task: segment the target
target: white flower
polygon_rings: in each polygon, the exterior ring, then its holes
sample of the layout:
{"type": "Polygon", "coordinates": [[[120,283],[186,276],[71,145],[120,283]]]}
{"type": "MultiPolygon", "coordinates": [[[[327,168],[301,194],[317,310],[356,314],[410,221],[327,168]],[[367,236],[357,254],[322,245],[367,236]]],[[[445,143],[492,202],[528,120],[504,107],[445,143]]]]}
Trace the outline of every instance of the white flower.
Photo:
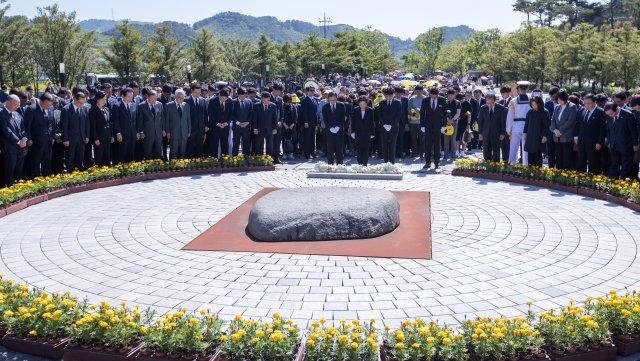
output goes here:
{"type": "Polygon", "coordinates": [[[381,164],[377,165],[368,166],[356,165],[351,166],[341,165],[330,165],[321,161],[316,163],[313,170],[314,172],[329,173],[347,173],[370,174],[402,174],[402,169],[394,164],[388,163],[381,164]]]}

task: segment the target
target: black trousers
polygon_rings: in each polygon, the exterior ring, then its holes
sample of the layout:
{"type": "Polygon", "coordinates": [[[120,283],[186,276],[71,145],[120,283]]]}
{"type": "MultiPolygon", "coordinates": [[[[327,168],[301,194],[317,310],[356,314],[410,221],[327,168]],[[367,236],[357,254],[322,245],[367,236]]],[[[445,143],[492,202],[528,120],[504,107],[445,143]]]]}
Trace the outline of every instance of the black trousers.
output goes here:
{"type": "Polygon", "coordinates": [[[187,157],[194,158],[199,158],[203,156],[204,138],[204,133],[200,132],[192,132],[188,139],[187,152],[187,157]]]}
{"type": "Polygon", "coordinates": [[[380,131],[381,153],[383,159],[385,163],[389,162],[393,164],[395,163],[396,153],[396,147],[398,135],[398,129],[391,129],[391,131],[387,131],[383,127],[380,131]]]}
{"type": "Polygon", "coordinates": [[[3,184],[8,187],[14,184],[16,180],[23,179],[24,163],[25,157],[17,154],[2,154],[1,157],[2,161],[3,175],[4,175],[3,184]]]}
{"type": "Polygon", "coordinates": [[[228,155],[228,151],[229,143],[228,145],[229,131],[229,126],[221,128],[215,126],[208,132],[211,136],[211,141],[209,145],[211,147],[209,151],[212,156],[216,157],[220,157],[223,155],[228,155]],[[220,147],[220,154],[218,154],[218,147],[220,147]]]}
{"type": "Polygon", "coordinates": [[[548,164],[549,168],[555,168],[556,166],[556,143],[552,141],[553,137],[552,136],[548,136],[547,138],[548,140],[546,144],[547,144],[547,152],[548,164]]]}
{"type": "Polygon", "coordinates": [[[573,169],[573,142],[567,142],[563,143],[555,142],[555,151],[556,169],[562,169],[569,170],[573,169]]]}
{"type": "Polygon", "coordinates": [[[608,176],[611,178],[618,178],[624,179],[628,177],[633,178],[631,173],[633,157],[634,153],[632,149],[625,151],[615,150],[611,150],[611,162],[608,176]]]}
{"type": "Polygon", "coordinates": [[[162,150],[163,145],[162,136],[157,136],[153,137],[147,135],[143,141],[144,151],[144,158],[148,160],[151,159],[162,159],[163,155],[163,148],[162,150]]]}
{"type": "Polygon", "coordinates": [[[162,157],[164,161],[167,161],[168,159],[168,151],[169,141],[167,137],[163,137],[162,140],[162,157]]]}
{"type": "Polygon", "coordinates": [[[85,145],[82,139],[75,140],[70,140],[68,146],[65,151],[65,159],[67,172],[70,173],[77,169],[82,170],[84,169],[82,164],[84,157],[85,145]]]}
{"type": "Polygon", "coordinates": [[[357,157],[357,161],[359,165],[367,166],[368,165],[369,155],[369,146],[365,146],[361,147],[356,146],[357,157]]]}
{"type": "Polygon", "coordinates": [[[315,151],[315,126],[310,125],[309,128],[303,128],[302,132],[303,136],[303,153],[306,158],[308,158],[313,155],[314,155],[315,151]]]}
{"type": "Polygon", "coordinates": [[[404,127],[405,126],[401,125],[399,131],[397,132],[396,151],[396,158],[403,158],[404,156],[404,142],[405,134],[404,127]]]}
{"type": "Polygon", "coordinates": [[[500,154],[502,147],[503,143],[499,140],[499,136],[490,136],[486,137],[483,137],[484,146],[483,149],[483,156],[485,161],[489,161],[498,162],[500,161],[500,154]]]}
{"type": "Polygon", "coordinates": [[[343,164],[344,152],[344,140],[345,134],[342,129],[335,134],[327,131],[327,164],[343,164]]]}
{"type": "Polygon", "coordinates": [[[233,147],[232,152],[234,156],[238,155],[240,152],[240,146],[242,146],[242,153],[246,155],[250,155],[251,141],[251,129],[249,125],[243,128],[239,126],[234,127],[233,132],[233,147]]]}
{"type": "Polygon", "coordinates": [[[95,165],[102,167],[103,166],[110,166],[111,156],[111,149],[110,139],[100,140],[100,146],[93,144],[93,150],[95,165]]]}
{"type": "Polygon", "coordinates": [[[280,149],[282,137],[282,132],[283,132],[281,127],[277,127],[277,132],[273,137],[273,144],[272,157],[275,163],[279,161],[280,152],[280,149]]]}
{"type": "Polygon", "coordinates": [[[510,147],[510,140],[508,136],[505,136],[503,140],[501,141],[500,142],[500,148],[502,156],[502,158],[501,158],[503,162],[508,163],[509,159],[510,147]]]}
{"type": "Polygon", "coordinates": [[[50,141],[47,139],[43,139],[33,143],[35,144],[29,149],[29,153],[31,158],[31,174],[33,177],[42,176],[47,176],[51,174],[51,167],[52,147],[50,141]]]}
{"type": "Polygon", "coordinates": [[[594,174],[601,174],[600,160],[601,156],[599,151],[595,149],[595,145],[584,146],[580,145],[578,149],[576,170],[580,172],[587,172],[594,174]]]}
{"type": "MultiPolygon", "coordinates": [[[[528,152],[528,162],[530,166],[534,166],[541,167],[542,165],[543,158],[542,157],[542,152],[540,151],[538,152],[528,152]]],[[[486,143],[485,141],[485,145],[486,147],[486,143]]]]}
{"type": "Polygon", "coordinates": [[[92,142],[88,142],[90,143],[85,144],[83,163],[84,169],[90,168],[90,167],[94,165],[93,155],[92,150],[93,152],[93,146],[92,142]]]}
{"type": "Polygon", "coordinates": [[[266,145],[266,155],[267,154],[273,157],[272,153],[273,149],[273,135],[270,131],[265,129],[266,130],[259,130],[258,134],[255,137],[255,146],[254,150],[256,155],[261,155],[265,154],[264,150],[266,145]]]}
{"type": "Polygon", "coordinates": [[[425,137],[425,159],[426,165],[430,165],[432,154],[435,166],[439,166],[441,147],[441,134],[439,129],[435,130],[427,130],[427,133],[425,137]]]}
{"type": "Polygon", "coordinates": [[[64,169],[64,165],[65,147],[60,141],[60,143],[56,142],[52,147],[51,162],[51,170],[52,174],[58,174],[62,173],[64,169]]]}
{"type": "Polygon", "coordinates": [[[142,139],[138,139],[135,141],[134,150],[134,160],[137,162],[142,161],[144,158],[144,142],[142,139]]]}
{"type": "Polygon", "coordinates": [[[131,134],[129,135],[122,135],[122,142],[118,143],[118,151],[119,161],[122,163],[133,162],[134,160],[135,144],[136,140],[135,138],[135,134],[131,134]]]}

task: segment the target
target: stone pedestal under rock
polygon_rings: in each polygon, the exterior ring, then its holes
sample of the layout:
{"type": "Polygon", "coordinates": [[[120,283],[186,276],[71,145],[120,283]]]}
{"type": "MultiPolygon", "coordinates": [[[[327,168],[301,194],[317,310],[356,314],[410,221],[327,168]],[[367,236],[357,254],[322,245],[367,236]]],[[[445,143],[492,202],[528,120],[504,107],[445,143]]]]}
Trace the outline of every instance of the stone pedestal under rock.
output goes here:
{"type": "Polygon", "coordinates": [[[262,241],[310,241],[369,238],[380,236],[394,230],[400,223],[399,204],[394,194],[386,190],[363,188],[325,187],[314,187],[312,188],[295,188],[278,190],[265,195],[254,204],[249,216],[248,231],[256,239],[262,241]]]}

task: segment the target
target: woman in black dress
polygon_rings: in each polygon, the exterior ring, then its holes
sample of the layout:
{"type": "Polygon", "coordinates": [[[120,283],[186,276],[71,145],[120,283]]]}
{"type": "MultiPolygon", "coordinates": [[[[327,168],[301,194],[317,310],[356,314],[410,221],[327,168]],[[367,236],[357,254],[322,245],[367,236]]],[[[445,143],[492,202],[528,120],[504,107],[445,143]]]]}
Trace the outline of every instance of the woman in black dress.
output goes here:
{"type": "Polygon", "coordinates": [[[542,165],[542,151],[547,140],[546,134],[550,124],[550,117],[549,112],[545,109],[543,99],[539,96],[534,96],[530,101],[531,110],[527,114],[523,133],[525,138],[525,143],[524,150],[528,153],[529,165],[541,167],[542,165]]]}
{"type": "Polygon", "coordinates": [[[90,131],[91,140],[93,144],[93,149],[96,166],[110,166],[110,161],[111,143],[114,143],[109,109],[105,106],[106,100],[106,94],[99,90],[94,97],[95,104],[91,106],[89,113],[90,131]]]}
{"type": "Polygon", "coordinates": [[[366,96],[361,96],[358,101],[358,106],[353,111],[351,119],[351,136],[355,141],[355,146],[357,154],[357,158],[358,164],[366,166],[368,165],[369,151],[371,136],[375,134],[374,115],[374,110],[368,106],[368,100],[366,96]]]}

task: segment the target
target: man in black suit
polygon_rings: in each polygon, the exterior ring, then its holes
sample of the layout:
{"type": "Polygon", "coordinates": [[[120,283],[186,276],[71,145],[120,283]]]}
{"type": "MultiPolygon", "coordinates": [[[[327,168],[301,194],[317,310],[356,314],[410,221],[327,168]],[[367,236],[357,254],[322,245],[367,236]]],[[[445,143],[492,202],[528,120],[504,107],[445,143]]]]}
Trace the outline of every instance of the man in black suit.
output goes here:
{"type": "Polygon", "coordinates": [[[112,113],[115,134],[118,145],[119,162],[130,162],[134,161],[135,142],[140,139],[140,135],[137,131],[137,105],[133,101],[133,91],[129,88],[123,88],[121,92],[122,96],[122,101],[113,106],[112,113]]]}
{"type": "Polygon", "coordinates": [[[208,118],[207,111],[208,105],[206,100],[201,97],[202,87],[198,84],[191,84],[191,94],[185,101],[189,106],[191,114],[191,134],[188,140],[187,149],[187,157],[198,158],[203,156],[203,150],[204,134],[209,130],[208,125],[208,118]]]}
{"type": "Polygon", "coordinates": [[[307,87],[306,90],[307,95],[302,98],[299,113],[302,125],[303,141],[303,152],[306,159],[311,159],[314,157],[315,149],[315,134],[317,123],[317,113],[318,101],[314,98],[315,88],[313,87],[307,87]]]}
{"type": "MultiPolygon", "coordinates": [[[[638,94],[632,96],[629,104],[636,119],[637,129],[638,127],[639,142],[640,144],[640,95],[636,95],[638,94]]],[[[640,150],[635,152],[633,161],[632,165],[632,175],[638,175],[636,170],[640,167],[640,150]]]]}
{"type": "Polygon", "coordinates": [[[333,92],[328,93],[328,102],[323,106],[322,111],[323,118],[327,131],[327,160],[328,164],[343,164],[345,129],[345,123],[346,111],[345,106],[342,102],[337,102],[337,95],[333,92]]]}
{"type": "Polygon", "coordinates": [[[137,130],[143,142],[143,151],[145,159],[162,159],[162,140],[166,133],[164,127],[164,108],[162,104],[157,101],[157,93],[153,90],[147,91],[147,100],[138,104],[137,119],[137,130]]]}
{"type": "Polygon", "coordinates": [[[264,155],[265,142],[267,153],[273,157],[273,137],[277,132],[277,125],[278,125],[276,105],[270,102],[271,96],[267,91],[261,94],[261,102],[254,105],[252,125],[253,133],[256,137],[254,152],[258,155],[264,155]]]}
{"type": "Polygon", "coordinates": [[[243,88],[239,88],[237,92],[238,98],[234,100],[233,105],[232,121],[233,123],[233,141],[232,154],[235,156],[239,154],[240,149],[240,145],[242,145],[242,152],[245,156],[251,154],[250,150],[251,144],[251,122],[253,118],[253,102],[247,98],[247,91],[243,88]]]}
{"type": "MultiPolygon", "coordinates": [[[[545,103],[545,108],[549,113],[550,118],[552,118],[557,107],[558,107],[557,98],[560,91],[559,87],[552,87],[549,91],[549,97],[545,103]]],[[[555,142],[551,141],[547,141],[546,144],[547,151],[546,152],[548,163],[549,168],[556,168],[555,155],[555,142]]],[[[550,129],[546,135],[549,140],[553,140],[553,134],[550,129]]]]}
{"type": "Polygon", "coordinates": [[[39,104],[34,104],[27,108],[25,112],[25,126],[30,139],[28,143],[29,147],[29,153],[31,153],[31,173],[33,177],[42,176],[47,176],[51,174],[51,161],[52,147],[54,139],[54,118],[51,106],[53,102],[53,97],[48,93],[43,93],[39,99],[39,104]]]}
{"type": "Polygon", "coordinates": [[[61,113],[62,135],[63,144],[66,149],[65,156],[67,172],[72,172],[76,169],[84,170],[83,163],[85,144],[89,144],[90,126],[88,118],[88,112],[85,106],[86,98],[84,92],[77,92],[73,97],[73,102],[69,103],[63,108],[61,113]]]}
{"type": "Polygon", "coordinates": [[[220,157],[223,155],[228,155],[229,151],[229,146],[228,142],[230,125],[231,125],[231,115],[233,111],[233,103],[229,97],[229,93],[224,89],[222,89],[217,96],[210,100],[208,106],[208,130],[207,137],[212,139],[208,145],[210,147],[207,152],[209,156],[220,157]],[[221,153],[218,155],[218,146],[220,146],[221,153]]]}
{"type": "Polygon", "coordinates": [[[0,110],[0,149],[2,153],[3,185],[8,186],[13,185],[16,179],[21,179],[23,174],[24,162],[24,157],[26,154],[28,137],[22,116],[17,111],[20,106],[20,98],[13,94],[8,96],[5,106],[0,110]]]}
{"type": "MultiPolygon", "coordinates": [[[[164,84],[162,88],[162,92],[158,100],[163,106],[163,112],[167,111],[164,108],[169,103],[175,101],[175,98],[173,94],[173,90],[172,86],[168,84],[164,84]]],[[[165,136],[163,136],[162,145],[162,150],[163,158],[166,162],[168,159],[168,153],[169,139],[165,136]]]]}
{"type": "Polygon", "coordinates": [[[272,153],[274,160],[274,164],[279,164],[280,148],[281,141],[282,135],[282,123],[284,119],[284,105],[282,96],[283,90],[283,86],[277,83],[273,85],[271,95],[270,101],[276,105],[277,113],[277,132],[274,136],[273,146],[274,148],[272,153]]]}
{"type": "MultiPolygon", "coordinates": [[[[511,94],[511,88],[504,86],[500,88],[501,98],[499,104],[505,108],[505,114],[507,109],[512,98],[510,94],[511,94]]],[[[506,135],[503,140],[500,141],[501,160],[506,163],[509,161],[510,141],[506,135]]],[[[485,100],[486,103],[486,97],[485,100]]],[[[552,138],[547,138],[550,139],[552,138]]]]}
{"type": "MultiPolygon", "coordinates": [[[[479,110],[486,102],[485,98],[483,98],[483,92],[479,89],[475,89],[473,92],[473,96],[470,102],[472,107],[472,112],[471,118],[472,125],[478,121],[479,110]]],[[[480,149],[483,147],[483,142],[479,140],[479,136],[478,132],[473,132],[474,137],[471,143],[470,147],[480,149]]]]}
{"type": "Polygon", "coordinates": [[[486,161],[500,162],[501,142],[505,139],[506,133],[506,119],[507,113],[505,107],[500,104],[496,103],[496,98],[494,94],[487,94],[485,98],[486,104],[480,108],[478,116],[478,125],[479,141],[483,141],[483,156],[486,161]]]}
{"type": "Polygon", "coordinates": [[[384,92],[385,99],[378,104],[378,115],[381,150],[382,157],[385,163],[389,162],[393,164],[395,163],[396,147],[400,123],[402,115],[402,105],[400,101],[394,98],[394,88],[385,88],[383,94],[384,92]]]}
{"type": "Polygon", "coordinates": [[[396,87],[394,90],[395,94],[395,98],[401,102],[401,116],[398,127],[398,132],[396,148],[396,158],[400,159],[404,158],[405,138],[405,133],[409,131],[409,99],[405,95],[405,89],[401,87],[396,87]]]}
{"type": "Polygon", "coordinates": [[[430,169],[432,153],[434,162],[435,169],[439,167],[440,156],[441,134],[442,128],[446,126],[447,120],[447,114],[446,99],[439,95],[438,88],[431,88],[429,98],[423,99],[421,110],[421,130],[425,135],[425,163],[424,169],[430,169]]]}
{"type": "Polygon", "coordinates": [[[624,179],[628,177],[633,177],[631,170],[634,152],[638,151],[638,129],[634,115],[630,111],[620,108],[616,103],[606,103],[604,110],[608,117],[607,122],[607,136],[605,141],[611,152],[611,163],[608,176],[612,178],[619,178],[624,179]]]}
{"type": "Polygon", "coordinates": [[[573,138],[577,145],[578,153],[577,171],[582,172],[588,172],[594,174],[602,174],[600,163],[600,152],[604,143],[604,139],[606,135],[606,115],[604,111],[595,104],[594,94],[587,94],[583,99],[584,107],[580,110],[576,126],[576,136],[573,138]]]}

